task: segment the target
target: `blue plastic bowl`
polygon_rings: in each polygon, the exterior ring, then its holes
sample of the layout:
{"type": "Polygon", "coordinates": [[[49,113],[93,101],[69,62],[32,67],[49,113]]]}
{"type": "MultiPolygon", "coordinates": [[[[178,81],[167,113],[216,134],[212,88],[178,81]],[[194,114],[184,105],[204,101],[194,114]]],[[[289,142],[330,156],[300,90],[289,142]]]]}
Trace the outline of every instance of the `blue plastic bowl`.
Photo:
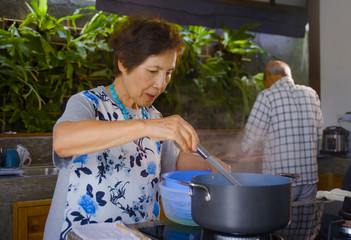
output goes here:
{"type": "Polygon", "coordinates": [[[190,182],[192,177],[204,174],[210,174],[211,172],[211,170],[185,170],[181,171],[175,171],[169,172],[162,174],[162,178],[164,179],[164,185],[167,187],[182,190],[190,190],[188,186],[183,185],[177,182],[179,180],[190,182]]]}
{"type": "Polygon", "coordinates": [[[172,221],[179,224],[191,226],[198,226],[192,218],[191,207],[191,198],[188,190],[181,190],[173,188],[167,187],[164,185],[165,181],[163,181],[159,184],[163,210],[167,218],[168,218],[172,221]]]}

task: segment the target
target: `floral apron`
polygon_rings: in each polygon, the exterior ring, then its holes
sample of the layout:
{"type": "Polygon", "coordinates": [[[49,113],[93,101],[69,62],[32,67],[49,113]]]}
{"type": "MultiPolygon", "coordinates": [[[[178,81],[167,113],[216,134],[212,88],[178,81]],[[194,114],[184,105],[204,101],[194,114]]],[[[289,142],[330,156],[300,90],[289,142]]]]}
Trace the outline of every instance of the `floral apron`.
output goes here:
{"type": "MultiPolygon", "coordinates": [[[[67,233],[72,230],[72,226],[77,224],[82,225],[96,223],[121,221],[124,223],[133,223],[154,220],[158,219],[159,213],[159,193],[158,186],[160,171],[161,143],[147,138],[142,138],[120,146],[93,153],[79,156],[72,161],[69,167],[71,172],[64,218],[64,223],[61,232],[60,239],[66,239],[67,233]]],[[[95,110],[96,119],[103,120],[113,117],[110,121],[123,119],[123,115],[117,105],[113,104],[112,100],[106,96],[106,93],[102,91],[94,91],[90,90],[82,93],[91,100],[95,110]]],[[[131,115],[130,118],[142,118],[141,111],[139,115],[131,115]]]]}

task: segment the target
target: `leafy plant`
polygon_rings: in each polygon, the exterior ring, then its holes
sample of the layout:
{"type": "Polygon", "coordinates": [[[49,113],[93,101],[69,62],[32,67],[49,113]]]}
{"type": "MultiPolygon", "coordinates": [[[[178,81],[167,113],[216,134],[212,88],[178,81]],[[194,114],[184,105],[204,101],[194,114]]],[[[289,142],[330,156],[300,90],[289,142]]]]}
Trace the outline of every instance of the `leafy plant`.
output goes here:
{"type": "Polygon", "coordinates": [[[186,45],[176,73],[173,77],[165,95],[155,103],[166,115],[178,112],[183,116],[197,128],[207,129],[230,128],[242,128],[249,114],[257,93],[263,89],[262,79],[263,75],[261,72],[253,73],[246,67],[246,62],[255,60],[258,55],[268,55],[264,50],[252,42],[255,36],[246,32],[257,25],[251,24],[236,30],[230,29],[223,27],[222,34],[216,34],[214,30],[199,26],[191,26],[187,29],[182,29],[182,35],[186,45]],[[207,46],[208,52],[206,57],[202,55],[207,46]]]}
{"type": "Polygon", "coordinates": [[[15,126],[17,132],[23,129],[28,132],[51,132],[53,125],[62,112],[66,98],[77,91],[93,87],[93,82],[86,79],[95,71],[99,78],[106,81],[110,80],[111,74],[111,64],[98,65],[98,61],[111,63],[111,52],[107,44],[107,38],[113,30],[116,23],[124,21],[125,17],[120,17],[116,15],[105,15],[101,12],[95,13],[92,19],[79,30],[75,26],[75,20],[82,17],[93,13],[94,8],[79,9],[72,16],[68,16],[58,19],[47,14],[47,4],[45,0],[38,1],[32,0],[28,7],[31,11],[20,25],[15,22],[6,30],[0,29],[0,49],[1,53],[0,62],[0,90],[3,98],[0,110],[4,113],[9,113],[10,117],[3,126],[3,131],[8,130],[8,126],[15,126]],[[74,27],[70,29],[62,24],[65,21],[71,21],[74,27]],[[101,60],[103,55],[106,59],[101,60]]]}
{"type": "MultiPolygon", "coordinates": [[[[0,94],[2,103],[0,107],[2,114],[2,131],[51,132],[53,125],[64,109],[67,98],[76,92],[99,85],[106,85],[110,83],[112,75],[112,55],[107,43],[109,37],[119,23],[125,22],[128,16],[120,16],[97,11],[92,7],[78,9],[71,15],[57,19],[47,13],[47,0],[31,0],[31,4],[26,3],[30,11],[21,24],[13,22],[4,29],[0,29],[0,94]],[[77,28],[76,21],[92,16],[81,28],[77,28]]],[[[190,26],[186,28],[177,25],[186,45],[177,70],[165,93],[155,103],[156,107],[166,115],[177,113],[181,115],[197,128],[238,128],[242,127],[257,93],[262,89],[262,73],[252,73],[246,67],[246,62],[255,60],[258,55],[268,54],[258,46],[252,43],[254,36],[246,32],[255,25],[248,25],[236,30],[223,28],[221,34],[217,34],[214,30],[201,26],[190,26]]]]}

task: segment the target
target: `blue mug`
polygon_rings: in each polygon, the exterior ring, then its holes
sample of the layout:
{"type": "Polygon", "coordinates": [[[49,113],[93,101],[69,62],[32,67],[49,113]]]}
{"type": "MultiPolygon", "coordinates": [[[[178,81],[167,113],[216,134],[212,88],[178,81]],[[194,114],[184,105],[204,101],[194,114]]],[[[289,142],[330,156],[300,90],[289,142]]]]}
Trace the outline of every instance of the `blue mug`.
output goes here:
{"type": "Polygon", "coordinates": [[[16,149],[9,149],[5,151],[3,163],[4,167],[10,168],[14,168],[19,167],[20,163],[20,159],[18,153],[16,149]]]}

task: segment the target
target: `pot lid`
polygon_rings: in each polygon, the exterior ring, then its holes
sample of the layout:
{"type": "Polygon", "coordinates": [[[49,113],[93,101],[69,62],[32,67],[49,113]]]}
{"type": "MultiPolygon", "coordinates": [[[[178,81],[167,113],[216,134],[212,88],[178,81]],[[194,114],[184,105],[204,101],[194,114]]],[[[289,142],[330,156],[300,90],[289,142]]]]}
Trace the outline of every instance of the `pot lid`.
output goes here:
{"type": "Polygon", "coordinates": [[[345,128],[338,126],[331,126],[327,127],[325,130],[324,128],[324,132],[338,132],[348,134],[348,130],[345,129],[345,128]]]}

